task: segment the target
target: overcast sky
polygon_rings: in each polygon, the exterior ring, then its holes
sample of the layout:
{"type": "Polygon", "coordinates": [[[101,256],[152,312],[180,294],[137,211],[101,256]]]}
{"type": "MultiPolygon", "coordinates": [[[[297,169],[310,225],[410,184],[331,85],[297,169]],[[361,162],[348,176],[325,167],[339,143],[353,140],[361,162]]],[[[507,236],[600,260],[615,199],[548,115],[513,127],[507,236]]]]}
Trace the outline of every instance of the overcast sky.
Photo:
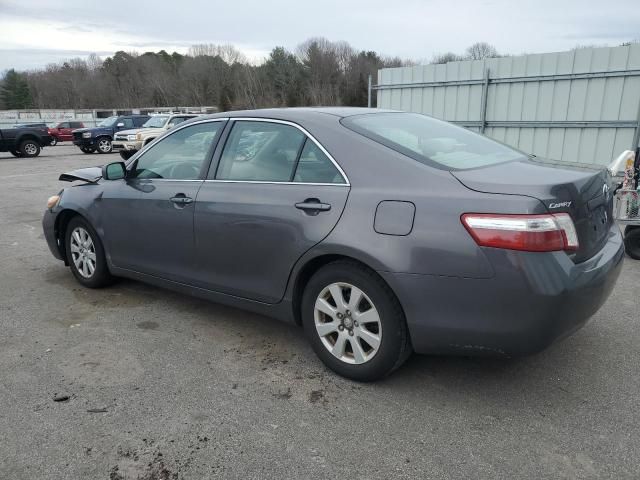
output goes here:
{"type": "Polygon", "coordinates": [[[478,41],[490,42],[502,53],[517,54],[567,50],[577,45],[618,45],[622,42],[640,38],[640,0],[464,0],[459,1],[423,0],[259,0],[192,1],[136,0],[123,1],[57,0],[0,0],[0,72],[9,68],[32,69],[70,58],[96,53],[104,57],[118,50],[145,52],[161,50],[185,52],[190,45],[200,43],[233,44],[258,63],[276,45],[293,50],[297,44],[310,37],[323,36],[331,40],[345,40],[357,49],[374,50],[385,55],[404,57],[419,61],[431,59],[434,54],[448,51],[461,52],[469,45],[478,41]]]}

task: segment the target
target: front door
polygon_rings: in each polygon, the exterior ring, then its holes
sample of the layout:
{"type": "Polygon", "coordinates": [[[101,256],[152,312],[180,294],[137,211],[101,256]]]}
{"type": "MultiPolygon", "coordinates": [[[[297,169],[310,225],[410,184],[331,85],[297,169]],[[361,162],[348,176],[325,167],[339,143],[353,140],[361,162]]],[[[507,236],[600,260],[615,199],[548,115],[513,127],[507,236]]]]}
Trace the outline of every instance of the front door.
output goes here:
{"type": "Polygon", "coordinates": [[[177,130],[149,149],[128,167],[127,179],[121,181],[118,193],[119,200],[111,204],[120,206],[105,223],[105,237],[115,266],[176,281],[188,281],[192,272],[194,255],[193,218],[196,198],[216,140],[224,124],[220,121],[210,121],[191,125],[177,130]],[[119,226],[123,216],[126,220],[119,226]]]}
{"type": "Polygon", "coordinates": [[[269,303],[275,303],[282,299],[291,270],[298,259],[308,250],[328,235],[338,220],[344,207],[349,189],[346,179],[323,149],[297,126],[284,122],[235,119],[216,168],[212,169],[198,194],[195,212],[195,234],[197,265],[197,285],[212,290],[269,303]]]}

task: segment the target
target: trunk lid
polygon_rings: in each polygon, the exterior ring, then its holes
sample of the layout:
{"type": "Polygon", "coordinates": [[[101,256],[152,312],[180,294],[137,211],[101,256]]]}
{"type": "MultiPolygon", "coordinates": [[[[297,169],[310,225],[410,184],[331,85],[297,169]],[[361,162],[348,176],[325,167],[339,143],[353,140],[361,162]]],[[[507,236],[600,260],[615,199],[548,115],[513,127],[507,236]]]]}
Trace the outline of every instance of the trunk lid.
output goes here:
{"type": "Polygon", "coordinates": [[[574,221],[579,241],[579,248],[571,258],[577,263],[586,260],[596,254],[606,242],[607,234],[613,223],[613,197],[610,184],[611,180],[607,170],[603,169],[599,171],[547,164],[540,161],[527,160],[504,163],[483,168],[455,171],[450,173],[464,185],[471,190],[487,193],[521,195],[529,196],[540,200],[550,213],[568,212],[574,221]]]}

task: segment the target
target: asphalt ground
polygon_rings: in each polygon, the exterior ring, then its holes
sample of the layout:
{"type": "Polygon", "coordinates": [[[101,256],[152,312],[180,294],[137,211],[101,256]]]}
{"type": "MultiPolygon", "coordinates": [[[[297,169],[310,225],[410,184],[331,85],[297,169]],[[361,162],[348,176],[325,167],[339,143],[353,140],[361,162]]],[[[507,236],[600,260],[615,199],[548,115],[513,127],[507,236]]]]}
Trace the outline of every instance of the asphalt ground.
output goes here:
{"type": "Polygon", "coordinates": [[[387,380],[372,384],[357,384],[326,371],[305,340],[301,328],[125,279],[102,291],[82,288],[63,264],[52,257],[45,243],[40,222],[47,198],[61,189],[58,173],[117,159],[117,155],[85,155],[70,144],[44,148],[40,158],[20,159],[0,153],[0,479],[63,479],[350,478],[474,478],[506,479],[523,478],[640,478],[640,262],[627,258],[614,294],[584,329],[536,356],[513,360],[414,356],[387,380]]]}

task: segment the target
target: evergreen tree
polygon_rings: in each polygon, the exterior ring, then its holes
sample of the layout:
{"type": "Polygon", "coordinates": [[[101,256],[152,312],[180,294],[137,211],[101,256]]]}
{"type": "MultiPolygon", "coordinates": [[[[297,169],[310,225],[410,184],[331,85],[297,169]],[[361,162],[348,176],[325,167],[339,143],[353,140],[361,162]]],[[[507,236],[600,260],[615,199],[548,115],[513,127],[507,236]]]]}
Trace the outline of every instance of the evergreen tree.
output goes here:
{"type": "Polygon", "coordinates": [[[0,91],[0,98],[5,109],[24,109],[31,108],[33,104],[27,80],[13,69],[6,72],[0,91]]]}

